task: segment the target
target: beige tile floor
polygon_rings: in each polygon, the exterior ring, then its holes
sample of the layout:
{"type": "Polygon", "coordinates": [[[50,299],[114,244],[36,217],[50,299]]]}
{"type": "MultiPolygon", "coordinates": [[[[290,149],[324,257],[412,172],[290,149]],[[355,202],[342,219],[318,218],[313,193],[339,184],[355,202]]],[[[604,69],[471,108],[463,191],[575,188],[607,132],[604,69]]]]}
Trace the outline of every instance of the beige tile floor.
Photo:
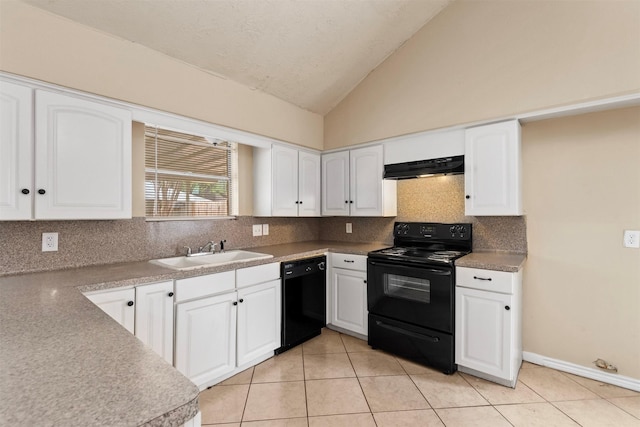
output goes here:
{"type": "Polygon", "coordinates": [[[450,376],[381,351],[373,351],[364,341],[326,329],[320,336],[243,372],[201,393],[200,404],[203,425],[281,427],[340,427],[489,426],[493,427],[508,426],[613,426],[640,426],[640,393],[527,363],[523,365],[516,388],[510,389],[464,374],[457,373],[450,376]]]}

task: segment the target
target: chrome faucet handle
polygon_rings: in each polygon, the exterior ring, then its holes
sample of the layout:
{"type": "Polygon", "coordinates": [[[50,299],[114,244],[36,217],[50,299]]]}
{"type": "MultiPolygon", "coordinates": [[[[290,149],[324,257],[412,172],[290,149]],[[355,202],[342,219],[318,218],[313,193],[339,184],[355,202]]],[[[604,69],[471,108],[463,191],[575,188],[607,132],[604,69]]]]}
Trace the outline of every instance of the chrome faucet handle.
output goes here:
{"type": "Polygon", "coordinates": [[[205,248],[209,247],[210,248],[210,252],[215,252],[215,247],[217,244],[212,241],[209,241],[203,246],[199,248],[199,251],[200,253],[205,252],[205,248]]]}
{"type": "Polygon", "coordinates": [[[187,253],[186,256],[188,256],[192,255],[192,251],[191,247],[187,246],[184,246],[182,247],[187,249],[187,253]]]}

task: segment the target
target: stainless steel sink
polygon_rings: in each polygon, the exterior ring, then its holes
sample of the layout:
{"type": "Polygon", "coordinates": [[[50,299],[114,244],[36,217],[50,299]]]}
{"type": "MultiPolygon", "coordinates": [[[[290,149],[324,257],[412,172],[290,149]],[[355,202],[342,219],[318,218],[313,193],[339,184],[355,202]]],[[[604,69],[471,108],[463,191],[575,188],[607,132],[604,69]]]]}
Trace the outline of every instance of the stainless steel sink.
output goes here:
{"type": "Polygon", "coordinates": [[[151,260],[148,262],[175,270],[189,270],[201,268],[218,266],[241,262],[272,258],[272,255],[241,250],[234,250],[212,254],[188,257],[182,256],[158,259],[151,260]]]}

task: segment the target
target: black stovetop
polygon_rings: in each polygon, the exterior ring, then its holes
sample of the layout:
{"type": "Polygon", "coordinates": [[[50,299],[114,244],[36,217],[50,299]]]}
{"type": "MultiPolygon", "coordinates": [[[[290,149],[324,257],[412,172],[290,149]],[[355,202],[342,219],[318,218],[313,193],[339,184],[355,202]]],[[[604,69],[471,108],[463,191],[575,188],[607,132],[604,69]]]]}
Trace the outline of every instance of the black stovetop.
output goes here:
{"type": "Polygon", "coordinates": [[[394,226],[394,246],[368,253],[370,257],[399,261],[428,264],[430,263],[452,265],[455,260],[471,252],[472,246],[472,229],[471,224],[460,223],[456,224],[405,222],[396,222],[394,226]]]}

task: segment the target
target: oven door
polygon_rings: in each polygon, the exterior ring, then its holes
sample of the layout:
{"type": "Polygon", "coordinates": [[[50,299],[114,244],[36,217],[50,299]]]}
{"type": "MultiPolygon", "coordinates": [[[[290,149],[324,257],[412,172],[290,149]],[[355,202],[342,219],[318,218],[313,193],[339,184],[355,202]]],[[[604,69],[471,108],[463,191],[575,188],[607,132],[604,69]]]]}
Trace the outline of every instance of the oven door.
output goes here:
{"type": "Polygon", "coordinates": [[[439,267],[412,265],[369,258],[367,279],[368,309],[369,313],[453,334],[454,292],[453,268],[447,266],[439,267]]]}

